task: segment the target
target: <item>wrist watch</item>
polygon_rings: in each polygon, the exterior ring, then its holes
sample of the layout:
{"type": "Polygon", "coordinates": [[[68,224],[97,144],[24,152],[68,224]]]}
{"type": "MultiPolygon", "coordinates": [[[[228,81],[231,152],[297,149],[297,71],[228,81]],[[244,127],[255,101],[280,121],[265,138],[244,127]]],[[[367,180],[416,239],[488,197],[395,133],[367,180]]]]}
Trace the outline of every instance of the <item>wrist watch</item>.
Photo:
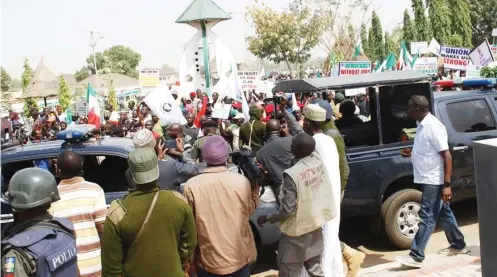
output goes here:
{"type": "Polygon", "coordinates": [[[447,181],[444,182],[444,187],[450,187],[451,183],[447,181]]]}

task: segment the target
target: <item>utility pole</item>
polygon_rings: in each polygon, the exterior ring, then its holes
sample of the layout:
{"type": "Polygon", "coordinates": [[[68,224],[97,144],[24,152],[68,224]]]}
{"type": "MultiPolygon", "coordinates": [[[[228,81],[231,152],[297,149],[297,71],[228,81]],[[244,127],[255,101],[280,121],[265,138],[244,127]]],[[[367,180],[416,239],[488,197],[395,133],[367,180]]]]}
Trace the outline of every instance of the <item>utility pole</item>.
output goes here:
{"type": "Polygon", "coordinates": [[[98,41],[99,40],[103,38],[103,36],[96,34],[100,34],[98,32],[90,31],[90,36],[91,34],[89,46],[93,48],[92,49],[93,58],[95,71],[97,83],[97,87],[96,91],[98,92],[100,91],[99,76],[97,66],[95,51],[95,48],[98,41]],[[94,36],[97,35],[97,37],[94,36]]]}

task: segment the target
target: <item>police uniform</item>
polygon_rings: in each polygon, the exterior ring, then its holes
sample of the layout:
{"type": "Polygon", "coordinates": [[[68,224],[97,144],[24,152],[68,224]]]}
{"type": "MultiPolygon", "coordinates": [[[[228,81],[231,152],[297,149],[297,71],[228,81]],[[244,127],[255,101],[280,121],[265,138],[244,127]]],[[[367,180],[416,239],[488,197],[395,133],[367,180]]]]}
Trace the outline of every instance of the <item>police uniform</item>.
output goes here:
{"type": "MultiPolygon", "coordinates": [[[[27,220],[17,221],[6,225],[2,233],[1,249],[2,255],[2,276],[7,277],[30,277],[34,276],[41,277],[66,277],[78,276],[75,239],[73,225],[69,220],[61,218],[53,218],[47,211],[27,220]]],[[[49,171],[37,168],[28,168],[19,171],[12,177],[7,194],[15,213],[20,213],[45,206],[59,199],[56,181],[49,171]],[[37,187],[36,193],[28,187],[37,187]]]]}

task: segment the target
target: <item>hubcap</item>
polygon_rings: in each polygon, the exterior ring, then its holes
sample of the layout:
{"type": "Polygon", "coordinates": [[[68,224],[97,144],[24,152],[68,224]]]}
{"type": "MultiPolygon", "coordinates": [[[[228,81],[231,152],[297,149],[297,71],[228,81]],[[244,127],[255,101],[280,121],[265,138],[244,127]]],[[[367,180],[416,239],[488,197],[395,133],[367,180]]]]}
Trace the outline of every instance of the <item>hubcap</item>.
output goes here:
{"type": "Polygon", "coordinates": [[[415,235],[419,228],[418,223],[419,225],[420,219],[418,213],[421,207],[419,203],[413,202],[408,202],[403,205],[397,212],[397,226],[400,233],[404,236],[408,238],[414,238],[415,235]]]}

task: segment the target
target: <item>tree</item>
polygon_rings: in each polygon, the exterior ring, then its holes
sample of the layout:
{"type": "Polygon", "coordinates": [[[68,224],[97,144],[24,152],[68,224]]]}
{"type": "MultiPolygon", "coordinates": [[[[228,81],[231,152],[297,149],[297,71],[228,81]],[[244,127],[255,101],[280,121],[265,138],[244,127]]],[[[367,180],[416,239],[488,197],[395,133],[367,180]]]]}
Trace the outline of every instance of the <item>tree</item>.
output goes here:
{"type": "Polygon", "coordinates": [[[373,11],[372,16],[370,34],[369,46],[370,48],[370,58],[373,60],[382,60],[386,57],[385,56],[383,37],[383,32],[380,20],[378,16],[375,11],[373,11]]]}
{"type": "Polygon", "coordinates": [[[363,50],[365,55],[368,56],[369,50],[368,38],[368,34],[365,23],[361,25],[360,36],[361,42],[363,50]]]}
{"type": "Polygon", "coordinates": [[[111,79],[108,89],[108,101],[109,105],[113,108],[114,111],[118,109],[119,107],[118,100],[116,94],[114,80],[111,79]]]}
{"type": "Polygon", "coordinates": [[[422,0],[412,0],[412,7],[414,15],[414,23],[415,37],[417,41],[425,41],[429,42],[431,39],[431,28],[425,13],[425,8],[422,0]]]}
{"type": "Polygon", "coordinates": [[[479,45],[486,37],[491,42],[491,33],[493,28],[497,28],[497,0],[473,0],[469,2],[472,31],[472,45],[479,45]]]}
{"type": "MultiPolygon", "coordinates": [[[[471,19],[469,7],[467,0],[447,0],[450,8],[451,21],[452,33],[458,35],[462,38],[462,44],[453,46],[459,46],[472,47],[472,32],[471,19]]],[[[495,15],[497,18],[497,13],[495,15]]]]}
{"type": "Polygon", "coordinates": [[[75,72],[74,76],[77,82],[79,82],[89,77],[90,76],[90,72],[87,68],[83,67],[81,69],[75,72]]]}
{"type": "Polygon", "coordinates": [[[497,78],[497,66],[492,67],[486,66],[482,68],[480,72],[480,75],[485,78],[497,78]]]}
{"type": "Polygon", "coordinates": [[[10,89],[11,85],[11,78],[7,72],[5,71],[3,67],[1,67],[1,90],[2,92],[6,92],[10,89]]]}
{"type": "Polygon", "coordinates": [[[23,109],[24,115],[26,116],[30,115],[31,110],[34,109],[38,110],[39,108],[34,98],[28,97],[29,98],[25,98],[25,101],[23,109]]]}
{"type": "Polygon", "coordinates": [[[22,85],[22,90],[25,91],[29,85],[33,74],[33,71],[29,64],[28,60],[26,57],[23,65],[24,69],[21,79],[22,85]]]}
{"type": "Polygon", "coordinates": [[[410,42],[415,42],[416,38],[416,31],[412,20],[407,9],[404,11],[403,26],[402,30],[403,32],[403,39],[406,43],[408,50],[410,50],[410,42]]]}
{"type": "Polygon", "coordinates": [[[386,33],[385,31],[384,40],[384,53],[388,53],[392,52],[396,53],[397,51],[398,45],[396,45],[392,38],[387,31],[386,33]]]}
{"type": "Polygon", "coordinates": [[[287,10],[279,13],[266,6],[257,7],[255,5],[248,8],[246,16],[250,19],[255,27],[255,35],[247,37],[248,49],[257,57],[263,59],[267,59],[277,64],[285,62],[291,74],[293,74],[291,63],[297,64],[306,62],[310,57],[310,50],[316,46],[322,33],[321,20],[319,16],[310,13],[309,9],[303,8],[287,10]]]}
{"type": "MultiPolygon", "coordinates": [[[[99,74],[114,73],[118,73],[129,76],[134,78],[138,78],[138,74],[137,67],[141,59],[141,55],[130,48],[122,45],[116,45],[102,52],[96,52],[95,57],[99,74]]],[[[95,75],[96,73],[93,54],[91,54],[86,60],[87,65],[84,67],[91,75],[95,75]]],[[[75,75],[79,73],[78,77],[84,79],[82,77],[86,76],[82,69],[78,70],[75,75]]]]}
{"type": "Polygon", "coordinates": [[[448,39],[446,43],[448,45],[458,46],[462,46],[464,44],[463,42],[463,38],[458,34],[453,33],[448,39]]]}
{"type": "Polygon", "coordinates": [[[70,106],[70,92],[66,82],[62,75],[59,79],[58,97],[59,103],[61,107],[65,110],[70,106]]]}
{"type": "Polygon", "coordinates": [[[429,16],[434,38],[441,44],[447,44],[450,37],[452,33],[451,28],[451,20],[450,11],[447,5],[446,0],[430,0],[428,3],[429,12],[429,16]]]}

